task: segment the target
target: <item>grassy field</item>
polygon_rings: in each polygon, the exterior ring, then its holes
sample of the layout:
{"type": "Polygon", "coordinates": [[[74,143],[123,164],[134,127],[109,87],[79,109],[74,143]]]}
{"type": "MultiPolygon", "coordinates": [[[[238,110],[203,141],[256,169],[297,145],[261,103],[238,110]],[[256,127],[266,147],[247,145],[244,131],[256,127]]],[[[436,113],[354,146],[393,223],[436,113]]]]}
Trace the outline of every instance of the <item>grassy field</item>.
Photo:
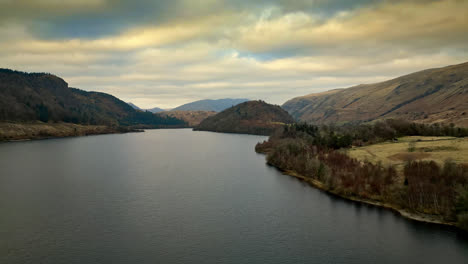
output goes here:
{"type": "Polygon", "coordinates": [[[349,150],[348,153],[351,157],[361,160],[366,160],[374,163],[381,162],[385,165],[394,165],[400,171],[407,160],[434,160],[441,165],[445,160],[450,159],[458,163],[468,164],[468,138],[434,137],[423,137],[417,136],[415,137],[407,137],[399,138],[397,142],[388,142],[361,147],[356,147],[349,150]]]}

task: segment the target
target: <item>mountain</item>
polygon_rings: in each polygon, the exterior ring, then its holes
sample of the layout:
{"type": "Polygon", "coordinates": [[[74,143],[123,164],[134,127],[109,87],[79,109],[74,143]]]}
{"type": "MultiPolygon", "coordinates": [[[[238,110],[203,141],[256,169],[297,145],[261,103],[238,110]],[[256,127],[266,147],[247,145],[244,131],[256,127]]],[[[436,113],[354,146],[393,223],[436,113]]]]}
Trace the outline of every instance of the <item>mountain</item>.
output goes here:
{"type": "Polygon", "coordinates": [[[147,109],[145,110],[153,113],[157,113],[165,111],[166,110],[156,107],[149,109],[147,109]]]}
{"type": "Polygon", "coordinates": [[[265,135],[271,134],[276,128],[288,123],[293,123],[294,119],[284,110],[278,106],[269,104],[262,101],[248,101],[227,109],[213,116],[206,118],[194,129],[197,130],[232,133],[239,133],[265,135]]]}
{"type": "Polygon", "coordinates": [[[129,104],[133,109],[142,111],[143,110],[131,102],[127,102],[127,104],[129,104]]]}
{"type": "Polygon", "coordinates": [[[147,112],[141,112],[134,109],[128,104],[109,94],[97,92],[89,92],[69,87],[65,81],[57,76],[45,73],[27,73],[4,69],[0,69],[0,122],[31,122],[35,121],[48,122],[61,122],[90,125],[146,127],[185,126],[185,122],[175,118],[161,116],[147,112]]]}
{"type": "Polygon", "coordinates": [[[425,70],[376,84],[363,84],[345,89],[339,89],[298,97],[287,101],[282,107],[298,120],[315,123],[341,123],[353,121],[369,121],[390,118],[398,118],[421,123],[453,123],[460,126],[468,126],[468,63],[464,63],[445,67],[425,70]]]}
{"type": "Polygon", "coordinates": [[[187,123],[189,127],[193,127],[197,126],[205,119],[216,114],[216,112],[212,111],[184,111],[173,110],[169,111],[161,112],[160,115],[164,116],[168,116],[183,120],[187,123]]]}
{"type": "Polygon", "coordinates": [[[192,111],[211,111],[220,112],[228,108],[244,102],[249,101],[249,99],[234,99],[226,98],[228,99],[224,99],[210,100],[212,99],[205,100],[201,100],[182,105],[171,110],[192,111]]]}
{"type": "Polygon", "coordinates": [[[157,113],[165,111],[166,110],[156,107],[149,109],[143,109],[137,106],[131,102],[127,102],[127,104],[129,104],[133,109],[141,111],[148,111],[152,113],[157,113]]]}

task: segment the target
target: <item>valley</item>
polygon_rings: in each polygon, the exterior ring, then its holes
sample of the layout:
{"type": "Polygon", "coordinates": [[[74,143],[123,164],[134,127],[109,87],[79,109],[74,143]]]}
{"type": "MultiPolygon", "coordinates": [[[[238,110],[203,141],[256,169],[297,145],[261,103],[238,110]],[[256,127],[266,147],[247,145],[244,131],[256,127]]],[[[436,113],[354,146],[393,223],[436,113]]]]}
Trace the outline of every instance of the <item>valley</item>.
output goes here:
{"type": "Polygon", "coordinates": [[[321,264],[468,263],[468,0],[293,0],[232,1],[218,0],[16,0],[0,0],[0,264],[130,264],[137,263],[190,264],[321,264]]]}

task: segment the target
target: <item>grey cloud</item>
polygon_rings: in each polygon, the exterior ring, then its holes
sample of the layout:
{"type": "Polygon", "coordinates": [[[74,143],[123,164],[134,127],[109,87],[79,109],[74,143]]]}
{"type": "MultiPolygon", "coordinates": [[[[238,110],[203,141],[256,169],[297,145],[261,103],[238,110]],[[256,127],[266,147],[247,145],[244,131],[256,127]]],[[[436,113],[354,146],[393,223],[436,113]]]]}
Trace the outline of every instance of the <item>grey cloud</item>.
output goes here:
{"type": "Polygon", "coordinates": [[[446,0],[446,11],[431,7],[441,1],[328,1],[320,0],[225,1],[219,0],[201,1],[191,0],[161,1],[85,0],[92,4],[90,8],[83,8],[83,1],[77,1],[75,6],[64,7],[59,0],[30,0],[37,3],[53,5],[51,9],[43,13],[25,5],[26,1],[8,1],[20,9],[5,12],[5,0],[0,0],[0,67],[12,68],[27,71],[52,72],[64,78],[73,87],[106,92],[143,107],[172,107],[198,99],[232,97],[245,97],[253,99],[262,99],[279,104],[295,96],[358,84],[381,81],[417,70],[462,62],[468,58],[466,18],[450,18],[461,11],[456,6],[464,1],[446,0]],[[406,25],[401,21],[400,16],[408,16],[406,25]]]}

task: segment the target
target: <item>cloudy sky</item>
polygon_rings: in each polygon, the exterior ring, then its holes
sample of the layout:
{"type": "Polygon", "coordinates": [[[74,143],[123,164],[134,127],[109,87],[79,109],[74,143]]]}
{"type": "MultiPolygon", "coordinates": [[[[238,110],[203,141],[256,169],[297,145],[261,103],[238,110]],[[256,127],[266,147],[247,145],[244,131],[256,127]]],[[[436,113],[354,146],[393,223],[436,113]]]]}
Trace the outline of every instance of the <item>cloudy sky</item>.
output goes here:
{"type": "Polygon", "coordinates": [[[256,0],[159,0],[0,0],[0,67],[24,71],[49,72],[64,78],[71,87],[106,92],[144,108],[157,107],[168,108],[199,99],[236,98],[262,99],[279,105],[293,97],[363,83],[377,82],[415,71],[468,61],[468,0],[393,0],[389,1],[355,0],[256,0]]]}

